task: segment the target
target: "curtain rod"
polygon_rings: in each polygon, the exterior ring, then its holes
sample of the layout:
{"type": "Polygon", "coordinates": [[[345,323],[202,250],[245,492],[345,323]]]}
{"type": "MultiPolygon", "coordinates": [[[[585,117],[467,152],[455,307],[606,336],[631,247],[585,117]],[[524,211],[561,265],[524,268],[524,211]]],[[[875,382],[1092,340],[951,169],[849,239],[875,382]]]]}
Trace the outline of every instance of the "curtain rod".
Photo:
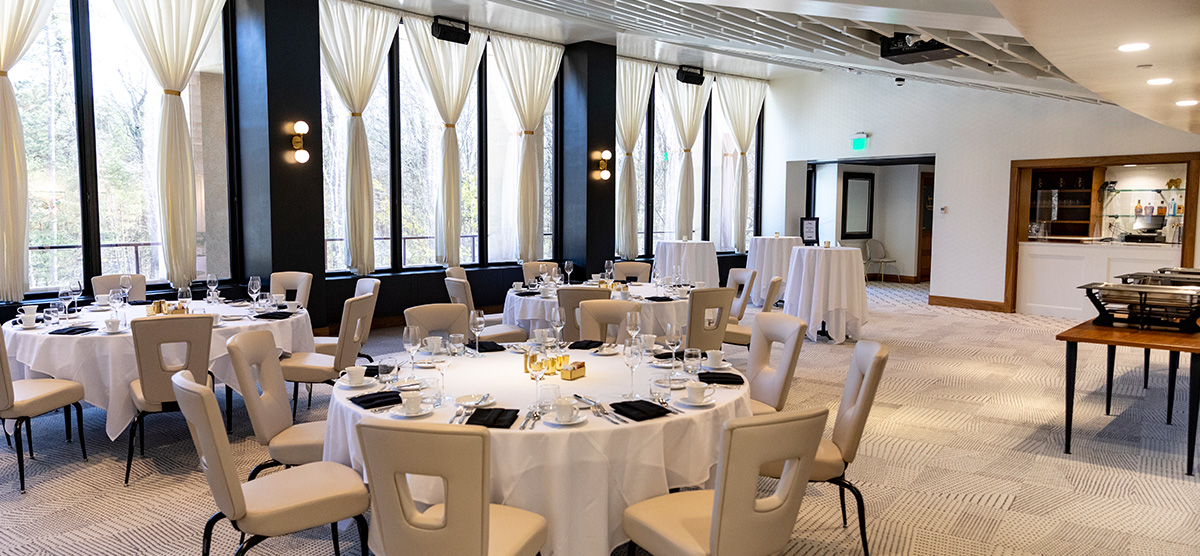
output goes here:
{"type": "MultiPolygon", "coordinates": [[[[531,37],[509,33],[470,24],[472,32],[477,30],[489,36],[497,36],[528,41],[560,48],[563,48],[564,45],[550,41],[543,40],[531,37]]],[[[414,17],[424,19],[432,19],[434,16],[405,11],[394,7],[381,4],[368,0],[337,0],[345,3],[360,4],[373,8],[388,11],[400,15],[402,19],[406,17],[414,17]]]]}
{"type": "MultiPolygon", "coordinates": [[[[657,67],[672,67],[679,68],[680,64],[671,64],[629,56],[622,55],[618,55],[617,59],[651,64],[657,67]]],[[[768,80],[745,76],[712,71],[705,69],[703,73],[717,77],[726,77],[768,83],[768,80]]]]}

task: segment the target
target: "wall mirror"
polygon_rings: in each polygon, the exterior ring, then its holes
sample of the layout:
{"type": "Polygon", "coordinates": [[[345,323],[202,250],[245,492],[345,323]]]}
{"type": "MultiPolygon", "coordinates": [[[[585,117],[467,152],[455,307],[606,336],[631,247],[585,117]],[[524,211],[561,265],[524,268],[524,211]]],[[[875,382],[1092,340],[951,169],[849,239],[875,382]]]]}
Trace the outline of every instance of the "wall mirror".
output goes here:
{"type": "Polygon", "coordinates": [[[841,239],[872,239],[874,174],[866,173],[852,173],[848,172],[843,174],[843,192],[841,239]]]}

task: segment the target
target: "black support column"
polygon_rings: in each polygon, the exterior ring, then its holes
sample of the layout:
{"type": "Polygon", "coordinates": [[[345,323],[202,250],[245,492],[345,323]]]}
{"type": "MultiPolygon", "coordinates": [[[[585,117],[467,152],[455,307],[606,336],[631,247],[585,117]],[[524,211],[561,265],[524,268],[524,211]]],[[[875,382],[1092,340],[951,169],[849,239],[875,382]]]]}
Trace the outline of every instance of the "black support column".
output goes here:
{"type": "Polygon", "coordinates": [[[236,85],[241,194],[240,205],[241,246],[245,260],[243,281],[251,275],[261,275],[265,284],[272,271],[301,271],[313,273],[314,281],[309,302],[310,315],[316,328],[326,325],[326,292],[324,251],[322,151],[320,109],[320,88],[319,5],[317,0],[234,0],[234,41],[236,69],[232,77],[236,85]],[[311,131],[304,138],[304,148],[311,154],[308,164],[294,162],[291,143],[292,123],[300,119],[308,123],[311,131]]]}
{"type": "Polygon", "coordinates": [[[575,276],[585,276],[602,271],[605,260],[615,258],[615,213],[616,195],[615,164],[610,165],[611,177],[607,180],[600,179],[599,163],[600,153],[605,149],[613,152],[612,164],[616,162],[615,132],[616,110],[616,50],[614,46],[591,42],[581,42],[566,46],[562,64],[563,80],[563,109],[559,124],[562,130],[562,252],[564,259],[573,260],[581,269],[575,276]]]}

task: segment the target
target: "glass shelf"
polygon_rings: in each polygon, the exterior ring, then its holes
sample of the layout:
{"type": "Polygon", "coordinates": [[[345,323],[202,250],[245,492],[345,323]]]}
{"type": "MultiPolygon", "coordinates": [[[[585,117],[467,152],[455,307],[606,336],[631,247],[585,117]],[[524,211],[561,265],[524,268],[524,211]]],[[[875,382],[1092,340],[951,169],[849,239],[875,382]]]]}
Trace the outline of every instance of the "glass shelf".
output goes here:
{"type": "Polygon", "coordinates": [[[1149,188],[1127,189],[1120,188],[1109,190],[1109,191],[1114,193],[1131,192],[1153,192],[1176,191],[1183,192],[1187,189],[1180,187],[1182,188],[1149,188]]]}
{"type": "Polygon", "coordinates": [[[1165,218],[1180,217],[1180,218],[1184,215],[1144,215],[1122,214],[1104,214],[1103,217],[1114,217],[1112,218],[1121,217],[1130,217],[1134,218],[1150,216],[1159,216],[1165,218]]]}

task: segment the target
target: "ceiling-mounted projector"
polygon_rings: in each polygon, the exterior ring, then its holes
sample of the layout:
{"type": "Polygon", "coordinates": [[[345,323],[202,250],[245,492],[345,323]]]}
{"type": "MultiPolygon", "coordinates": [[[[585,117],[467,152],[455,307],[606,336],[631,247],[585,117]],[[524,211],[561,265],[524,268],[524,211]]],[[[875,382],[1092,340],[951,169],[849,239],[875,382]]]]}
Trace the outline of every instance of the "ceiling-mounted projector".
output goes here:
{"type": "Polygon", "coordinates": [[[431,35],[438,39],[461,44],[467,44],[470,38],[469,25],[466,21],[457,20],[441,16],[434,16],[431,28],[431,35]]]}
{"type": "Polygon", "coordinates": [[[704,83],[703,68],[688,66],[680,66],[676,76],[678,81],[688,84],[695,85],[700,85],[704,83]]]}
{"type": "Polygon", "coordinates": [[[937,40],[920,35],[897,33],[890,37],[882,37],[880,41],[882,58],[901,64],[910,64],[954,58],[966,57],[965,54],[937,40]]]}

